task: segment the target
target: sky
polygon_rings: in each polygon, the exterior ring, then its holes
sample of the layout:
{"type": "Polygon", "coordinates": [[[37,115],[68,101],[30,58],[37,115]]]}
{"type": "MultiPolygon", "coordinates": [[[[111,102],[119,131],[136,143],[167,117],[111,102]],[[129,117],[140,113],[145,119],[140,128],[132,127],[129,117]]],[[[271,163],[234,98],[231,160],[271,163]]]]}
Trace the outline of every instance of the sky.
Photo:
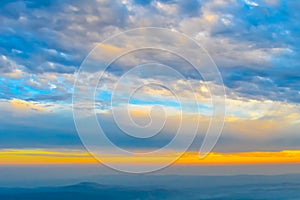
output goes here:
{"type": "Polygon", "coordinates": [[[111,149],[100,142],[105,150],[105,158],[107,162],[153,164],[163,162],[164,158],[176,159],[179,154],[184,153],[173,165],[188,165],[289,164],[300,163],[300,87],[300,68],[298,60],[300,55],[299,1],[293,0],[206,0],[190,1],[164,0],[82,1],[78,0],[12,1],[3,0],[0,5],[0,165],[81,164],[94,164],[98,162],[86,151],[86,145],[97,146],[97,140],[93,137],[96,131],[88,125],[79,126],[78,123],[89,122],[93,113],[108,138],[119,147],[135,152],[144,152],[161,148],[169,144],[183,121],[182,135],[175,145],[159,156],[141,157],[137,158],[133,155],[119,157],[108,153],[111,149]],[[198,152],[212,117],[222,121],[222,110],[218,110],[214,113],[213,97],[221,100],[226,94],[224,124],[221,135],[212,153],[199,161],[198,152]],[[195,61],[200,59],[203,64],[200,68],[206,75],[197,73],[193,65],[178,55],[167,50],[175,49],[195,61]],[[153,132],[164,122],[162,129],[157,129],[159,133],[147,140],[124,134],[124,130],[133,131],[133,135],[143,137],[153,132]],[[195,139],[185,154],[183,148],[193,135],[198,123],[195,139]],[[88,102],[85,95],[95,91],[95,107],[88,102]],[[92,135],[89,142],[82,141],[87,137],[77,133],[75,122],[88,136],[92,135]],[[165,28],[160,31],[147,32],[142,27],[154,27],[165,28]],[[120,56],[104,71],[103,66],[111,61],[116,55],[120,56]],[[191,41],[200,44],[205,51],[198,51],[191,41]],[[209,74],[213,66],[217,67],[219,73],[209,74]],[[78,112],[77,121],[73,119],[74,107],[78,112]],[[125,117],[126,112],[134,119],[133,123],[125,117]],[[85,105],[73,105],[74,98],[85,105]],[[132,29],[138,30],[124,35],[119,34],[132,29]],[[136,51],[131,51],[139,47],[150,47],[136,51]],[[214,62],[209,61],[207,53],[214,62]],[[135,66],[141,67],[130,71],[135,66]],[[144,128],[149,123],[153,126],[144,128]],[[103,76],[99,81],[100,72],[103,76]],[[167,35],[173,31],[173,35],[167,35]]]}

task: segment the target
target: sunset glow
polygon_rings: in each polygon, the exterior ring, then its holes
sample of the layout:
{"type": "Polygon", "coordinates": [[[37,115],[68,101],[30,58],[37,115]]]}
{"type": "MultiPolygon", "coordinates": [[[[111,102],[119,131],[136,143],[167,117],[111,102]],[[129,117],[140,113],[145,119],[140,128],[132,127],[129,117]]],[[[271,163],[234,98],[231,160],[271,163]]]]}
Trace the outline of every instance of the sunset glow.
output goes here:
{"type": "MultiPolygon", "coordinates": [[[[244,165],[248,164],[252,165],[267,164],[285,164],[300,163],[300,151],[296,150],[286,150],[278,152],[255,152],[221,153],[211,153],[206,157],[200,160],[198,152],[186,152],[173,164],[177,165],[244,165]]],[[[1,150],[0,155],[1,165],[22,165],[67,164],[96,164],[100,163],[88,153],[83,151],[60,151],[34,150],[21,150],[15,149],[13,150],[1,150]]],[[[138,158],[133,155],[127,157],[115,155],[102,155],[103,161],[110,163],[111,162],[123,164],[158,164],[164,161],[164,157],[177,157],[178,153],[175,152],[155,157],[146,156],[142,158],[138,158]]]]}

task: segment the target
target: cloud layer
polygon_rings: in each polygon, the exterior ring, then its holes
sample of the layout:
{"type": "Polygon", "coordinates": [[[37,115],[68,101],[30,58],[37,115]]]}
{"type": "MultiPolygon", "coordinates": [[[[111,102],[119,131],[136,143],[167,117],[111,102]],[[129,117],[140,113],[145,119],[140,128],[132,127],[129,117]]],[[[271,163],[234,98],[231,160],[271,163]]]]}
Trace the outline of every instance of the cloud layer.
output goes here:
{"type": "MultiPolygon", "coordinates": [[[[296,1],[264,0],[237,0],[161,1],[157,0],[115,1],[102,0],[94,1],[33,1],[29,0],[21,1],[1,1],[0,7],[0,109],[3,114],[1,118],[0,147],[28,147],[49,146],[56,147],[68,145],[79,148],[81,144],[75,130],[71,113],[71,101],[76,71],[92,48],[108,37],[129,29],[150,26],[169,28],[183,33],[195,40],[207,50],[219,68],[224,82],[227,95],[227,114],[223,135],[218,148],[223,151],[236,150],[241,147],[247,150],[259,148],[272,150],[289,148],[295,149],[297,145],[299,122],[300,84],[300,68],[298,60],[300,55],[300,31],[298,27],[300,3],[296,1]]],[[[111,120],[110,101],[115,84],[126,71],[137,64],[155,61],[171,66],[180,71],[185,77],[184,81],[161,70],[161,76],[156,76],[150,70],[142,72],[128,82],[128,87],[134,87],[137,83],[155,81],[162,85],[170,85],[178,90],[177,95],[184,98],[195,94],[199,107],[199,113],[192,112],[196,109],[191,106],[184,113],[184,117],[194,123],[193,118],[197,113],[204,125],[199,134],[199,140],[207,128],[212,109],[208,87],[220,90],[220,85],[204,80],[186,62],[167,52],[141,51],[123,56],[110,66],[97,90],[97,110],[100,120],[116,143],[129,148],[136,147],[137,141],[124,137],[119,137],[120,131],[111,120]],[[194,91],[185,89],[188,83],[193,86],[194,91]]],[[[178,122],[178,103],[165,88],[148,86],[138,91],[130,103],[136,110],[146,110],[155,103],[168,107],[172,116],[164,131],[166,137],[154,138],[152,142],[141,143],[137,148],[157,148],[169,141],[174,129],[172,125],[178,122]]],[[[112,44],[104,47],[107,54],[115,53],[133,43],[143,45],[138,38],[133,37],[118,45],[112,44]]],[[[132,109],[132,115],[142,124],[147,118],[148,112],[138,112],[132,109]]],[[[158,40],[166,46],[179,41],[175,41],[161,35],[158,40]]],[[[86,75],[92,82],[97,80],[90,71],[86,75]]],[[[185,98],[185,105],[191,105],[190,98],[185,98]]],[[[191,55],[196,52],[189,48],[191,55]]],[[[153,42],[159,37],[153,36],[153,42]]]]}

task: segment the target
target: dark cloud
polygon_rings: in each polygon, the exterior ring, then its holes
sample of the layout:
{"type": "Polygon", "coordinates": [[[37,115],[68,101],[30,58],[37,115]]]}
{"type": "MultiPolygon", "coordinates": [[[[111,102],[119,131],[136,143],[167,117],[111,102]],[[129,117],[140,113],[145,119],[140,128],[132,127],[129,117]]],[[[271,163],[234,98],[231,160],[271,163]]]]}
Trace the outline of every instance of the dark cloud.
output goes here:
{"type": "Polygon", "coordinates": [[[76,131],[71,115],[71,113],[40,113],[34,110],[31,112],[35,112],[35,115],[27,115],[23,116],[12,112],[6,112],[6,118],[1,117],[0,130],[0,148],[36,148],[59,147],[57,148],[72,147],[81,148],[81,143],[76,131]],[[13,121],[7,120],[13,118],[13,121]]]}
{"type": "MultiPolygon", "coordinates": [[[[4,3],[0,9],[1,14],[0,29],[1,36],[0,39],[1,53],[12,58],[18,63],[25,66],[33,72],[42,72],[36,68],[45,62],[51,62],[58,63],[67,67],[79,66],[88,51],[92,46],[94,42],[105,39],[100,37],[103,32],[103,28],[108,26],[123,27],[128,17],[126,7],[120,3],[106,2],[97,4],[96,0],[87,4],[81,1],[47,1],[43,2],[29,1],[16,1],[4,3]],[[92,33],[101,38],[97,38],[88,35],[92,33]]],[[[46,67],[44,71],[48,71],[46,67]]]]}

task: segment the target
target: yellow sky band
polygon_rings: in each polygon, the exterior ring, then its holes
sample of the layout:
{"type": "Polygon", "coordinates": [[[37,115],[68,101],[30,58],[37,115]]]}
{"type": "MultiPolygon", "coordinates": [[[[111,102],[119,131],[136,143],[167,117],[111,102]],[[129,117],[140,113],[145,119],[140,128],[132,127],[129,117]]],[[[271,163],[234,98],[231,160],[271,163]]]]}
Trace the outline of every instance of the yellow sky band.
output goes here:
{"type": "MultiPolygon", "coordinates": [[[[183,154],[174,164],[181,165],[227,165],[250,164],[261,164],[300,163],[300,150],[286,150],[278,152],[248,152],[226,153],[210,153],[207,157],[200,159],[197,152],[188,152],[183,154]]],[[[37,150],[21,150],[15,149],[13,150],[4,150],[0,151],[0,165],[23,165],[54,164],[96,164],[100,163],[88,153],[83,151],[59,151],[37,150]]],[[[158,164],[170,160],[170,156],[176,158],[179,153],[174,152],[154,157],[149,156],[141,157],[112,155],[102,155],[101,159],[106,162],[130,164],[158,164]]]]}

